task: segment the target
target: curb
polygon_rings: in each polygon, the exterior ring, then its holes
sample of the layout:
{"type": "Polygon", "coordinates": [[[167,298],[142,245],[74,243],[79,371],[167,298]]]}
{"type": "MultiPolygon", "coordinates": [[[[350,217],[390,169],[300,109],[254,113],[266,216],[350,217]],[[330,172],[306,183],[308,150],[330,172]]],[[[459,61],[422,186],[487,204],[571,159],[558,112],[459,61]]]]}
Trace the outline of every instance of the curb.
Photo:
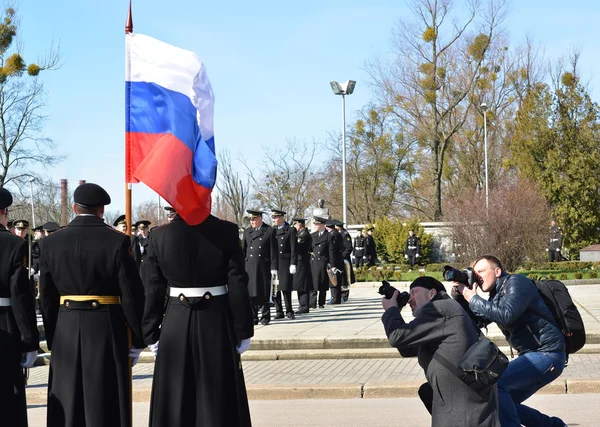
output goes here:
{"type": "MultiPolygon", "coordinates": [[[[343,384],[301,385],[277,385],[251,384],[246,386],[249,400],[287,400],[310,399],[369,399],[415,397],[424,380],[387,383],[343,384]]],[[[566,379],[564,380],[557,380],[539,390],[536,394],[600,394],[600,380],[578,379],[566,379]]],[[[28,405],[47,404],[47,387],[42,387],[26,388],[28,405]]],[[[133,402],[149,402],[151,395],[151,387],[136,388],[134,385],[133,396],[133,402]]]]}

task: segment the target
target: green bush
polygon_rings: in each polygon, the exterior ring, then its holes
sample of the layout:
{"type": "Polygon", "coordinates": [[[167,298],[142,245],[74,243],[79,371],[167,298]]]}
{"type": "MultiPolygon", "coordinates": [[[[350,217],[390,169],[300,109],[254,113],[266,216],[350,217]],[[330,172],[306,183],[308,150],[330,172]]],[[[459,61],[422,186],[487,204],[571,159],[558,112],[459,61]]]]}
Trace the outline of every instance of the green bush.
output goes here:
{"type": "Polygon", "coordinates": [[[554,274],[549,274],[548,277],[550,280],[554,280],[556,279],[556,275],[554,274]]]}
{"type": "Polygon", "coordinates": [[[590,279],[594,279],[598,278],[598,274],[596,270],[590,270],[588,274],[588,276],[590,279]]]}
{"type": "Polygon", "coordinates": [[[579,280],[583,278],[583,273],[579,272],[577,272],[574,274],[574,278],[579,280]]]}
{"type": "Polygon", "coordinates": [[[398,271],[395,271],[393,274],[394,280],[397,281],[401,281],[402,279],[402,272],[398,271]]]}
{"type": "Polygon", "coordinates": [[[430,258],[432,251],[433,236],[424,232],[424,228],[420,225],[418,219],[411,219],[407,220],[382,218],[375,222],[375,229],[373,235],[375,240],[378,258],[386,262],[406,265],[407,261],[404,256],[406,241],[409,231],[413,230],[420,239],[421,252],[417,261],[420,265],[427,262],[430,258]]]}
{"type": "Polygon", "coordinates": [[[561,275],[560,273],[558,277],[559,279],[560,280],[566,280],[568,279],[568,275],[565,273],[561,273],[561,275]]]}
{"type": "Polygon", "coordinates": [[[532,280],[537,280],[537,275],[536,275],[532,273],[527,276],[532,280]]]}
{"type": "Polygon", "coordinates": [[[383,270],[376,270],[371,272],[371,277],[372,277],[374,281],[380,281],[384,279],[384,275],[383,270]]]}

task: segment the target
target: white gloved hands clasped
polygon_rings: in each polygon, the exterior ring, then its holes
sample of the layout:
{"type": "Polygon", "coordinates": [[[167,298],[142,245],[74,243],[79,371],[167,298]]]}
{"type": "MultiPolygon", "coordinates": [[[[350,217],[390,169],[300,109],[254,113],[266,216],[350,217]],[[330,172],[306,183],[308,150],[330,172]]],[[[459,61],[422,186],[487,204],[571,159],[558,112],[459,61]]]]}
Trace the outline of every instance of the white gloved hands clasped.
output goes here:
{"type": "Polygon", "coordinates": [[[136,348],[132,347],[129,351],[129,355],[128,355],[132,360],[132,367],[136,365],[139,359],[140,355],[140,353],[144,350],[141,348],[136,348]]]}
{"type": "Polygon", "coordinates": [[[237,344],[236,350],[240,355],[249,349],[251,341],[251,338],[246,338],[248,339],[242,339],[238,346],[237,344]]]}
{"type": "Polygon", "coordinates": [[[32,368],[37,358],[38,354],[37,350],[33,350],[35,351],[31,351],[24,353],[23,354],[23,360],[21,363],[21,367],[26,368],[32,368]]]}
{"type": "Polygon", "coordinates": [[[417,259],[420,255],[418,254],[416,254],[417,259]]]}
{"type": "Polygon", "coordinates": [[[151,344],[148,347],[151,351],[152,352],[155,359],[156,359],[158,352],[159,345],[159,341],[155,342],[157,343],[151,344]]]}
{"type": "Polygon", "coordinates": [[[406,254],[403,256],[407,259],[408,259],[408,255],[406,254]]]}
{"type": "Polygon", "coordinates": [[[291,264],[289,270],[290,274],[292,274],[292,275],[296,273],[296,265],[291,264]]]}
{"type": "Polygon", "coordinates": [[[278,274],[278,271],[276,270],[272,270],[270,271],[272,279],[276,279],[278,274]]]}

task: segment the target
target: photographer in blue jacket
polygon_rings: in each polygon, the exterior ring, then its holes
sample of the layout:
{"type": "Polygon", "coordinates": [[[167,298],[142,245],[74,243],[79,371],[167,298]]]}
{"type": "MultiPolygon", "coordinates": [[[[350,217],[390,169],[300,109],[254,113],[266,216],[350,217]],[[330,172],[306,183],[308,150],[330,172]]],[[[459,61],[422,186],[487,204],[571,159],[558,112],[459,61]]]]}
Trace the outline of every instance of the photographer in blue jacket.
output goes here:
{"type": "Polygon", "coordinates": [[[472,289],[455,281],[452,294],[466,310],[470,310],[476,317],[481,327],[493,322],[497,324],[511,347],[517,350],[519,356],[511,361],[497,383],[501,425],[505,427],[510,426],[533,426],[562,427],[566,425],[560,418],[548,416],[522,403],[540,389],[560,376],[564,368],[566,359],[565,342],[561,332],[554,323],[552,315],[532,281],[523,275],[506,273],[503,269],[500,261],[496,256],[486,255],[476,259],[471,266],[479,278],[472,289]],[[477,287],[490,294],[487,301],[477,293],[477,287]]]}

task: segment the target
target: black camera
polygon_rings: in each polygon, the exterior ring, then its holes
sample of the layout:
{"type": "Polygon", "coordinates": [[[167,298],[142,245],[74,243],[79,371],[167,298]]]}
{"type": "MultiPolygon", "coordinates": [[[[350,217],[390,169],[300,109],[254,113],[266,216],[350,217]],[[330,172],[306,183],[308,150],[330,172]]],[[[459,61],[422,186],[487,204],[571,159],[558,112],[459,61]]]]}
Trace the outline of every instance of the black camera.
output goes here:
{"type": "MultiPolygon", "coordinates": [[[[383,279],[382,284],[379,288],[378,293],[383,296],[387,299],[391,299],[394,293],[397,289],[392,286],[388,281],[384,280],[383,279]]],[[[407,292],[400,292],[397,299],[398,305],[400,308],[406,305],[411,295],[407,292]]]]}
{"type": "Polygon", "coordinates": [[[465,285],[470,289],[472,289],[474,284],[478,282],[478,278],[476,272],[471,268],[467,268],[461,271],[451,266],[446,265],[444,268],[443,276],[446,281],[458,282],[465,285]]]}

